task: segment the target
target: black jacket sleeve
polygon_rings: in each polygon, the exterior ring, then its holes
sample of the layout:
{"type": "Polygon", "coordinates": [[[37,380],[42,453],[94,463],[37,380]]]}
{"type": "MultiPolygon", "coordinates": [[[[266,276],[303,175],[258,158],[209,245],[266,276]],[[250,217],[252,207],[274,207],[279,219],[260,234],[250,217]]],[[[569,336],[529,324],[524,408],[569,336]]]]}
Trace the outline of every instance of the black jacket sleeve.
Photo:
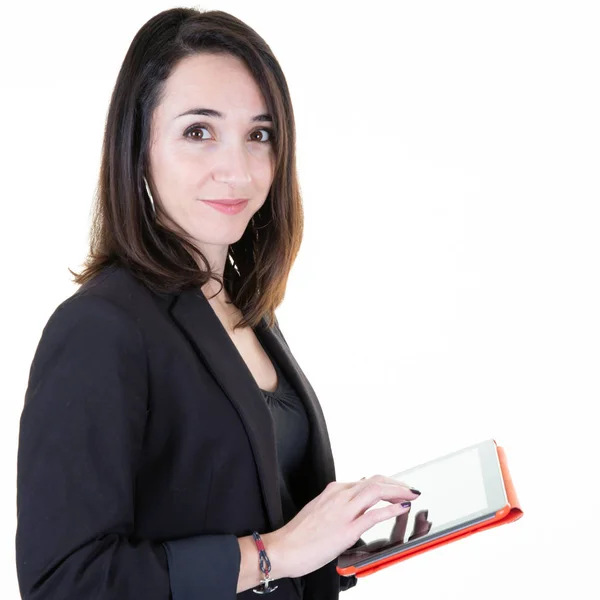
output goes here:
{"type": "Polygon", "coordinates": [[[347,576],[339,575],[340,579],[339,592],[347,591],[347,590],[353,587],[357,584],[357,577],[353,575],[347,576]]]}
{"type": "Polygon", "coordinates": [[[147,410],[147,375],[146,352],[141,334],[134,320],[113,302],[89,295],[74,295],[59,306],[44,327],[31,367],[20,424],[17,464],[17,504],[16,563],[21,598],[28,600],[61,600],[89,598],[100,600],[183,600],[189,598],[221,600],[235,598],[240,562],[238,539],[232,535],[200,536],[166,542],[134,539],[134,480],[143,440],[147,410]]]}

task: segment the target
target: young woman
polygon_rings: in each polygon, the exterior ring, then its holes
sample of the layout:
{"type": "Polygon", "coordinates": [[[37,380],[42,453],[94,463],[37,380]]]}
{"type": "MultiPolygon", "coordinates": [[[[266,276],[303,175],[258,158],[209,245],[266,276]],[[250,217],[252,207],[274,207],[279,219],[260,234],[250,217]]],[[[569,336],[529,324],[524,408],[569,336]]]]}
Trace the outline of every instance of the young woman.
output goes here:
{"type": "Polygon", "coordinates": [[[16,556],[20,590],[24,599],[169,600],[222,600],[273,592],[276,599],[331,600],[356,582],[336,574],[338,554],[360,542],[362,533],[379,521],[406,513],[417,492],[379,475],[355,482],[337,483],[327,429],[317,397],[281,333],[274,312],[283,299],[288,275],[301,244],[303,217],[295,164],[295,122],[286,80],[268,45],[247,25],[225,12],[177,8],[158,13],[138,31],[125,57],[112,94],[106,126],[90,252],[83,271],[75,276],[80,288],[55,309],[43,331],[32,364],[19,427],[16,556]],[[390,504],[369,511],[381,499],[390,504]]]}

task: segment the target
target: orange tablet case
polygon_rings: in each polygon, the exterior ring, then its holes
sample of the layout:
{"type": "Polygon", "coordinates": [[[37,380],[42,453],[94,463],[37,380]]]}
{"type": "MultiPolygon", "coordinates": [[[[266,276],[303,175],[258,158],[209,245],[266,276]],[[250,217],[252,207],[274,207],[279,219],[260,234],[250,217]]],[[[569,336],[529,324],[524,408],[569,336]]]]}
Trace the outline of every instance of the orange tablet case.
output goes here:
{"type": "Polygon", "coordinates": [[[355,566],[337,567],[338,574],[347,576],[354,575],[358,577],[364,577],[406,559],[481,531],[515,521],[523,515],[508,467],[505,453],[503,448],[496,444],[500,466],[508,503],[491,519],[483,523],[478,523],[463,530],[450,533],[446,536],[434,540],[395,556],[387,557],[361,568],[355,566]]]}

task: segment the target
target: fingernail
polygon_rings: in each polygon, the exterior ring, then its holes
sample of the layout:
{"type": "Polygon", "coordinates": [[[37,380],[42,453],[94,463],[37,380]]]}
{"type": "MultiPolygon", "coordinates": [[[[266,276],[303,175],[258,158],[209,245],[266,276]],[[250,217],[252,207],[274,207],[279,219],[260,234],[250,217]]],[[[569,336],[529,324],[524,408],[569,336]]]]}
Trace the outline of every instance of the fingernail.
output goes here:
{"type": "Polygon", "coordinates": [[[412,507],[411,506],[411,502],[407,501],[409,502],[405,502],[401,503],[401,507],[406,508],[412,507]]]}
{"type": "Polygon", "coordinates": [[[411,492],[417,495],[420,495],[421,493],[420,491],[414,488],[409,488],[411,492]]]}

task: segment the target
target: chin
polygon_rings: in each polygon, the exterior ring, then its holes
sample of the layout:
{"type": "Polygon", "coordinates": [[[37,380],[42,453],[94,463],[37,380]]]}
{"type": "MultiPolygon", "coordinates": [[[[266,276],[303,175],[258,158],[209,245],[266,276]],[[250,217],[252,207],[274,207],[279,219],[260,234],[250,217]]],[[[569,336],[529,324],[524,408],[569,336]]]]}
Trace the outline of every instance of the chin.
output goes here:
{"type": "Polygon", "coordinates": [[[246,228],[234,231],[232,227],[231,230],[227,232],[223,231],[220,235],[215,235],[214,231],[209,234],[200,231],[194,232],[190,232],[196,242],[197,241],[201,246],[206,245],[227,246],[235,243],[239,241],[243,235],[246,228]]]}

